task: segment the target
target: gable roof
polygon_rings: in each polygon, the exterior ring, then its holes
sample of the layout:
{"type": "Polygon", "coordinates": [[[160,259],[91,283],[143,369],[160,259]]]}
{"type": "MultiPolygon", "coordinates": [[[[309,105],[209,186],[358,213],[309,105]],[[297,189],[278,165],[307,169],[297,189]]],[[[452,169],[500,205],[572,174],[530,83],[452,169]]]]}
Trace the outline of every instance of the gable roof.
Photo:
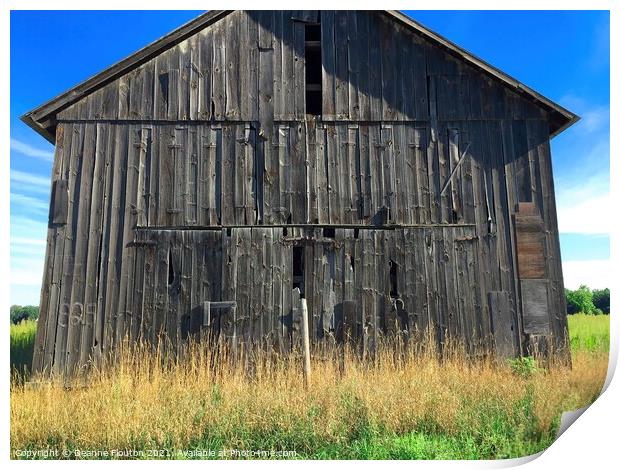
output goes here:
{"type": "MultiPolygon", "coordinates": [[[[210,10],[141,49],[129,56],[25,114],[20,119],[53,144],[55,141],[55,117],[60,111],[107,84],[129,72],[232,12],[234,10],[210,10]]],[[[542,95],[500,70],[398,11],[386,10],[382,12],[399,23],[423,36],[431,42],[500,82],[521,96],[546,110],[550,115],[550,137],[555,136],[579,120],[577,115],[542,95]]]]}

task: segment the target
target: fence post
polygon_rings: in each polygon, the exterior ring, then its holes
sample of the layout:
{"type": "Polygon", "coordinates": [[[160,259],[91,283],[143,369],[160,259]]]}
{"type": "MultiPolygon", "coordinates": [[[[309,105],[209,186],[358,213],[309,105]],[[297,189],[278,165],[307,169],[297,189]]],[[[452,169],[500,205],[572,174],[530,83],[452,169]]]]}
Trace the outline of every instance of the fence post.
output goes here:
{"type": "Polygon", "coordinates": [[[309,328],[308,319],[308,312],[306,299],[302,297],[301,302],[302,324],[302,340],[303,344],[304,364],[304,375],[306,387],[308,387],[310,382],[311,369],[310,360],[309,328]]]}

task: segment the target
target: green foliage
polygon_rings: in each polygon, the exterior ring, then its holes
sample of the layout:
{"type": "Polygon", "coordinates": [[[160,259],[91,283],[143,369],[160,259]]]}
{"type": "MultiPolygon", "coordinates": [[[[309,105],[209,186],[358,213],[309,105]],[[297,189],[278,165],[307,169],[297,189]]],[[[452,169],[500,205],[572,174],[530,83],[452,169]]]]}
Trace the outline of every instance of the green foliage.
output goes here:
{"type": "Polygon", "coordinates": [[[568,316],[568,328],[572,352],[583,350],[593,352],[608,352],[610,345],[610,317],[607,315],[596,316],[583,314],[576,314],[568,316]]]}
{"type": "Polygon", "coordinates": [[[608,315],[610,312],[610,292],[609,288],[607,288],[598,290],[596,289],[592,291],[592,299],[595,307],[603,313],[608,315]]]}
{"type": "Polygon", "coordinates": [[[593,302],[593,293],[587,286],[581,285],[578,289],[573,291],[565,288],[566,295],[567,309],[567,314],[574,314],[578,313],[593,314],[595,311],[595,306],[593,302]]]}
{"type": "Polygon", "coordinates": [[[526,356],[524,357],[520,357],[513,359],[509,359],[508,363],[515,374],[524,377],[529,377],[535,373],[539,370],[537,362],[534,357],[526,356]]]}
{"type": "Polygon", "coordinates": [[[24,320],[37,320],[39,316],[39,306],[27,306],[13,305],[10,309],[10,319],[12,324],[17,324],[24,320]]]}
{"type": "Polygon", "coordinates": [[[10,328],[10,354],[11,372],[17,376],[24,378],[28,377],[31,368],[35,337],[37,323],[33,320],[25,320],[17,324],[12,324],[10,328]]]}

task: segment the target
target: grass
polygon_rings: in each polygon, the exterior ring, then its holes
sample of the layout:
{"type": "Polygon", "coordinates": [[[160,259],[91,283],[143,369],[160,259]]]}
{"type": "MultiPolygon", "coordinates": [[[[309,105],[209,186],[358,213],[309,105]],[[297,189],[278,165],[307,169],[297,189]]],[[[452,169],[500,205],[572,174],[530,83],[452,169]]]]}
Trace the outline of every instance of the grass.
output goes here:
{"type": "Polygon", "coordinates": [[[29,376],[34,348],[34,343],[37,323],[33,320],[25,320],[16,325],[10,324],[10,349],[11,371],[12,375],[16,378],[29,376]]]}
{"type": "Polygon", "coordinates": [[[609,352],[610,342],[610,315],[596,315],[574,314],[568,316],[568,323],[570,336],[571,348],[573,352],[584,350],[594,352],[609,352]]]}
{"type": "MultiPolygon", "coordinates": [[[[312,381],[306,389],[298,361],[278,361],[274,367],[261,357],[251,377],[221,357],[217,369],[209,366],[217,359],[203,347],[196,346],[173,368],[156,355],[125,351],[115,367],[92,372],[83,381],[68,384],[58,380],[34,389],[14,379],[11,386],[11,448],[14,459],[21,451],[53,448],[75,458],[77,449],[113,459],[112,449],[165,449],[160,458],[192,458],[196,455],[174,453],[179,450],[214,453],[209,458],[231,457],[230,449],[269,451],[261,457],[278,458],[280,451],[295,451],[293,458],[354,459],[490,459],[516,457],[539,452],[553,443],[561,412],[590,404],[597,398],[606,375],[608,351],[604,346],[605,330],[587,324],[590,318],[568,320],[578,337],[599,339],[573,342],[573,369],[561,367],[539,368],[525,374],[507,364],[468,361],[456,350],[441,363],[432,351],[422,352],[398,362],[387,348],[379,352],[378,367],[369,367],[348,356],[344,374],[330,358],[314,358],[312,381]]],[[[156,457],[150,452],[132,457],[156,457]]]]}

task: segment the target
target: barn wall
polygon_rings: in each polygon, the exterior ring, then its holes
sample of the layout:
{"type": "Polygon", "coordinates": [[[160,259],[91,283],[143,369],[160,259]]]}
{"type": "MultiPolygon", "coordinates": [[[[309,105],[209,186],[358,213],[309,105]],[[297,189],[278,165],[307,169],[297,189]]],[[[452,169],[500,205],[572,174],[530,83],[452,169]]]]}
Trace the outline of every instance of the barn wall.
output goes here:
{"type": "Polygon", "coordinates": [[[290,348],[298,331],[292,288],[296,281],[294,257],[303,251],[305,288],[315,343],[353,335],[365,351],[371,351],[380,335],[404,328],[412,335],[431,327],[439,345],[449,336],[461,337],[471,348],[480,342],[504,356],[527,352],[534,344],[549,347],[545,338],[525,333],[523,323],[523,274],[518,271],[518,232],[515,218],[520,203],[531,203],[541,218],[546,273],[538,281],[545,282],[550,332],[557,348],[566,340],[566,320],[547,120],[541,110],[379,14],[364,12],[320,12],[323,29],[323,120],[304,120],[300,35],[313,12],[236,12],[63,111],[58,118],[52,201],[34,368],[63,372],[114,349],[123,334],[155,341],[161,331],[170,335],[167,347],[175,349],[190,335],[203,335],[203,301],[237,301],[236,318],[215,316],[207,328],[215,334],[290,348]],[[391,275],[397,277],[398,302],[391,299],[391,275]],[[332,226],[333,236],[308,225],[332,226]]]}
{"type": "MultiPolygon", "coordinates": [[[[166,217],[164,226],[181,229],[188,224],[187,214],[202,217],[204,193],[209,193],[210,184],[198,179],[199,197],[182,189],[191,187],[183,175],[202,175],[203,169],[187,161],[179,167],[194,169],[172,172],[170,153],[156,159],[157,149],[175,149],[166,142],[157,142],[157,135],[193,134],[213,135],[214,130],[205,125],[184,126],[93,123],[59,124],[53,176],[55,186],[65,187],[69,198],[55,197],[50,211],[59,219],[50,224],[35,366],[55,367],[58,372],[111,348],[124,333],[153,335],[163,327],[182,335],[181,324],[197,321],[188,312],[195,312],[204,300],[237,300],[242,318],[246,304],[252,313],[271,298],[273,305],[261,312],[260,327],[239,326],[250,339],[268,334],[278,315],[286,317],[292,280],[291,250],[282,250],[285,226],[205,230],[197,225],[193,230],[169,231],[150,224],[150,214],[166,217]],[[233,273],[226,271],[226,252],[244,266],[233,273]],[[169,263],[180,263],[175,271],[193,268],[168,283],[169,263]],[[271,273],[252,277],[258,259],[271,273]],[[284,294],[277,300],[269,283],[284,283],[276,289],[284,294]],[[250,299],[261,285],[271,291],[250,299]],[[205,285],[191,287],[196,279],[212,279],[205,285]],[[233,249],[251,250],[235,257],[233,249]],[[163,172],[178,178],[172,185],[163,172]],[[179,205],[162,206],[160,200],[179,205]]],[[[307,276],[314,292],[308,301],[313,321],[313,335],[322,337],[317,321],[333,325],[333,319],[324,319],[325,293],[331,290],[326,271],[332,279],[336,305],[348,300],[344,292],[361,288],[350,300],[364,299],[366,281],[374,297],[358,310],[369,325],[384,324],[390,301],[386,291],[390,258],[400,266],[399,292],[411,328],[435,325],[437,337],[464,333],[468,341],[487,338],[494,331],[500,350],[517,352],[529,345],[521,329],[520,285],[516,268],[514,213],[518,202],[535,201],[544,223],[545,254],[548,264],[550,327],[558,343],[563,342],[566,323],[548,140],[543,123],[503,121],[443,124],[436,143],[428,146],[422,156],[434,155],[434,167],[450,159],[450,135],[471,141],[469,162],[456,182],[457,194],[464,194],[462,213],[467,217],[452,226],[440,218],[414,219],[422,225],[385,230],[365,226],[336,228],[335,242],[302,242],[312,262],[307,276]],[[345,280],[347,264],[325,266],[326,252],[335,260],[356,264],[356,277],[345,280]],[[345,252],[331,247],[343,239],[345,252]],[[360,266],[380,271],[368,275],[360,266]]],[[[437,198],[426,213],[439,215],[453,210],[452,190],[446,192],[449,204],[437,198]]],[[[365,126],[327,125],[326,134],[333,128],[364,135],[365,126]]],[[[420,127],[404,124],[390,129],[403,136],[420,127]]],[[[309,228],[308,240],[323,238],[321,230],[309,228]]],[[[282,171],[292,173],[282,179],[294,178],[294,165],[278,165],[282,171]]],[[[229,214],[244,214],[245,207],[228,206],[229,214]]],[[[346,198],[323,192],[328,208],[331,195],[340,202],[346,198]]],[[[303,229],[289,227],[288,234],[303,235],[303,229]]],[[[380,135],[379,126],[366,126],[368,131],[380,135]]],[[[246,126],[233,124],[229,126],[241,132],[246,126]]],[[[217,154],[217,147],[206,146],[207,151],[217,154]]],[[[403,167],[414,167],[416,160],[410,160],[403,167]]],[[[221,200],[235,201],[234,193],[221,200]]],[[[240,225],[233,217],[227,226],[240,225]]],[[[370,174],[381,173],[382,164],[370,174]]],[[[307,201],[303,190],[298,199],[307,201]]],[[[386,153],[378,159],[385,164],[386,153]]]]}

